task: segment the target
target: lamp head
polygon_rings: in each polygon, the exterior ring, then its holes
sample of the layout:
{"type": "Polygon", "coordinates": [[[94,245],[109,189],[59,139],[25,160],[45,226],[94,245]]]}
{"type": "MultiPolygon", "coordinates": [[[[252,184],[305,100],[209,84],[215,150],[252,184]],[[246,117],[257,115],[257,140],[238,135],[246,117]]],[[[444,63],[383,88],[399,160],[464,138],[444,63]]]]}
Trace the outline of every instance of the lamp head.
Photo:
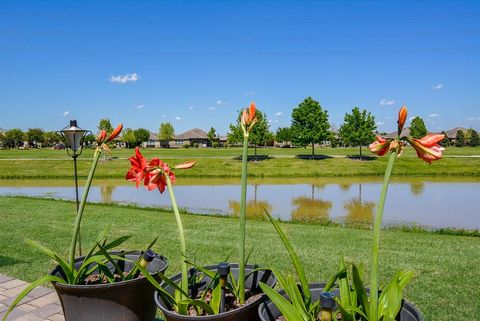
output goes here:
{"type": "Polygon", "coordinates": [[[66,127],[59,132],[62,136],[66,145],[67,153],[73,157],[79,156],[81,154],[83,146],[83,140],[88,131],[79,127],[76,120],[70,120],[70,125],[66,127]]]}

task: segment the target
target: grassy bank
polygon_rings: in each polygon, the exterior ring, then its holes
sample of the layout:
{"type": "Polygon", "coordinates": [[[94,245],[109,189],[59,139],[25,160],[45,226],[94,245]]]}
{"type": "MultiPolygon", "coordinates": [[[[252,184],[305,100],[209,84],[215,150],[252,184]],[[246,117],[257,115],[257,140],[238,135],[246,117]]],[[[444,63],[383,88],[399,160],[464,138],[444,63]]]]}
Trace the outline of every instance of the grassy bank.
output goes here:
{"type": "MultiPolygon", "coordinates": [[[[440,235],[425,233],[410,233],[389,230],[384,232],[381,250],[381,282],[383,286],[397,269],[412,269],[415,273],[415,279],[407,290],[406,297],[416,303],[423,312],[426,321],[469,320],[479,320],[480,304],[478,300],[480,253],[480,238],[440,235]]],[[[0,272],[30,281],[52,268],[52,262],[23,243],[25,238],[35,239],[60,252],[66,254],[73,222],[74,204],[70,202],[13,197],[0,197],[0,272]]],[[[162,235],[155,249],[170,258],[169,274],[179,270],[179,263],[175,256],[179,250],[174,218],[172,214],[152,210],[102,205],[87,205],[82,233],[86,244],[91,242],[103,227],[110,225],[114,235],[133,234],[126,247],[139,250],[156,235],[162,235]]],[[[309,280],[314,281],[324,280],[335,272],[339,256],[343,255],[348,259],[363,263],[368,267],[371,231],[317,225],[283,224],[282,226],[290,237],[306,267],[309,280]]],[[[236,260],[236,233],[239,221],[229,218],[183,215],[190,257],[202,264],[218,262],[231,253],[231,260],[236,260]]],[[[293,271],[281,243],[269,223],[261,221],[250,221],[248,225],[248,246],[255,248],[250,261],[266,266],[274,264],[287,271],[293,271]]]]}
{"type": "MultiPolygon", "coordinates": [[[[370,157],[366,160],[360,160],[344,156],[350,153],[354,153],[355,149],[329,148],[318,150],[324,155],[315,159],[300,155],[298,149],[280,149],[270,148],[258,151],[268,156],[257,161],[250,162],[248,174],[252,177],[319,177],[342,176],[382,176],[386,166],[386,158],[370,157]],[[331,157],[340,152],[345,153],[340,157],[331,157]],[[287,152],[293,154],[274,154],[279,152],[287,152]]],[[[66,158],[63,151],[46,150],[30,151],[17,151],[3,150],[0,154],[0,179],[10,179],[27,178],[31,179],[50,178],[67,178],[73,176],[72,163],[71,159],[66,158]],[[41,157],[32,157],[37,151],[41,157]]],[[[198,163],[192,170],[178,172],[178,176],[196,178],[224,178],[239,177],[241,164],[238,158],[238,149],[215,149],[176,150],[152,149],[143,150],[147,158],[157,156],[171,164],[177,164],[188,159],[196,159],[198,163]]],[[[452,155],[430,165],[416,158],[412,149],[407,148],[402,158],[398,161],[394,170],[394,176],[480,176],[480,157],[452,157],[457,155],[452,155]]],[[[106,161],[102,161],[97,171],[96,177],[103,178],[123,178],[129,166],[129,162],[126,157],[132,155],[133,150],[114,150],[112,155],[119,158],[106,161]]],[[[86,151],[85,155],[78,162],[80,177],[86,177],[91,163],[89,156],[90,151],[86,151]]],[[[463,156],[475,155],[476,149],[461,148],[451,150],[452,154],[462,153],[463,156]]]]}

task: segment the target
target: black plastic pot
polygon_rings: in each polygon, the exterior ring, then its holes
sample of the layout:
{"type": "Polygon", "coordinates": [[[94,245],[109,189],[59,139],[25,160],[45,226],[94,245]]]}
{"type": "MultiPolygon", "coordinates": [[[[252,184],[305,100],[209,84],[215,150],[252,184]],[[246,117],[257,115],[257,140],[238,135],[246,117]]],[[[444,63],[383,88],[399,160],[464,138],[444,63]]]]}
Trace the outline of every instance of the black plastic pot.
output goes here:
{"type": "MultiPolygon", "coordinates": [[[[153,285],[144,277],[139,277],[131,280],[113,283],[93,285],[72,285],[55,282],[52,282],[60,300],[66,321],[155,321],[156,307],[153,297],[155,289],[153,285]]],[[[152,262],[148,265],[148,271],[154,276],[159,273],[164,273],[168,265],[168,261],[162,256],[156,256],[152,262]]],[[[126,258],[136,262],[141,254],[140,252],[135,252],[124,255],[126,258]]],[[[134,265],[129,262],[119,261],[118,264],[126,271],[130,271],[134,265]]],[[[61,270],[58,265],[50,274],[65,278],[61,270]]],[[[84,257],[76,258],[75,268],[77,268],[82,264],[84,257]]]]}
{"type": "MultiPolygon", "coordinates": [[[[164,301],[158,291],[155,291],[155,300],[158,306],[163,313],[167,321],[254,321],[259,321],[258,310],[259,305],[266,299],[266,295],[263,294],[259,299],[244,306],[238,309],[214,315],[202,316],[195,316],[181,315],[173,311],[172,310],[171,305],[164,301]]],[[[273,287],[276,283],[276,279],[272,271],[268,270],[260,270],[250,274],[257,267],[253,265],[246,265],[246,275],[248,275],[246,279],[245,286],[248,289],[255,291],[260,291],[259,282],[263,282],[273,287]]],[[[204,276],[201,282],[195,286],[195,290],[200,292],[205,289],[211,278],[204,276]]],[[[238,280],[239,265],[236,263],[230,263],[230,270],[233,274],[234,278],[238,280]]],[[[178,283],[181,279],[181,274],[177,274],[170,279],[176,283],[178,283]]],[[[162,286],[170,293],[173,294],[174,289],[164,283],[162,286]]],[[[213,265],[207,266],[205,268],[212,271],[217,271],[218,265],[213,265]]],[[[196,272],[201,275],[201,272],[196,272]]]]}
{"type": "MultiPolygon", "coordinates": [[[[269,298],[259,306],[258,311],[259,316],[262,321],[274,321],[282,315],[278,309],[269,298]]],[[[404,300],[402,304],[402,308],[396,319],[399,321],[421,321],[423,320],[420,313],[416,307],[411,303],[404,300]]],[[[313,300],[317,302],[320,298],[320,295],[323,290],[325,283],[314,283],[309,286],[313,300]]],[[[282,290],[278,292],[285,297],[287,297],[286,293],[282,290]]],[[[338,295],[338,291],[333,291],[335,295],[338,295]]]]}

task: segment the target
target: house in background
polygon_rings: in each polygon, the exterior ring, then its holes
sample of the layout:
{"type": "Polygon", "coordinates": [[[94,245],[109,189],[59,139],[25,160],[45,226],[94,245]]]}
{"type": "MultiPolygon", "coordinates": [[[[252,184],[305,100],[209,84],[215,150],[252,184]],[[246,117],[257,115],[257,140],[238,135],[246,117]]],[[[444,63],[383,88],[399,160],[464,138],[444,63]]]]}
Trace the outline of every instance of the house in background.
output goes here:
{"type": "Polygon", "coordinates": [[[145,148],[159,148],[161,147],[161,143],[159,138],[158,137],[155,133],[150,132],[150,136],[148,140],[148,141],[142,143],[142,147],[145,148]]]}
{"type": "Polygon", "coordinates": [[[209,139],[206,132],[199,128],[195,128],[175,136],[173,140],[169,142],[170,147],[182,147],[187,144],[193,147],[196,143],[200,147],[207,147],[209,139]]]}
{"type": "Polygon", "coordinates": [[[448,130],[445,132],[450,142],[455,143],[456,139],[456,136],[459,131],[461,131],[466,135],[468,131],[466,128],[461,127],[458,127],[448,130]]]}

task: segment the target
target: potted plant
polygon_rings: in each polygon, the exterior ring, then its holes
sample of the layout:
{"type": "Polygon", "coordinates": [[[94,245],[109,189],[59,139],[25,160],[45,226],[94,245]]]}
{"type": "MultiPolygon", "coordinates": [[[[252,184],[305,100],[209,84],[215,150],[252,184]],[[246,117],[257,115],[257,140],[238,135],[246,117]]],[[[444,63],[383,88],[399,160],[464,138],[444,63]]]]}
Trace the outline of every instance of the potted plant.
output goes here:
{"type": "Polygon", "coordinates": [[[435,160],[441,159],[444,148],[437,144],[444,139],[444,134],[430,134],[420,139],[416,139],[409,137],[401,137],[401,133],[407,117],[407,107],[402,107],[399,112],[398,125],[398,133],[396,139],[387,139],[377,136],[376,141],[369,146],[370,151],[382,156],[391,151],[385,174],[373,230],[373,240],[371,256],[371,272],[369,289],[363,285],[361,270],[354,264],[347,266],[342,257],[338,273],[326,283],[316,284],[308,284],[303,269],[293,248],[276,221],[267,213],[268,218],[272,223],[285,246],[295,267],[300,284],[298,285],[292,276],[284,276],[278,271],[274,271],[283,289],[281,292],[276,292],[265,284],[260,285],[270,299],[259,307],[259,315],[263,321],[276,320],[282,316],[289,321],[314,321],[319,320],[323,321],[338,320],[341,314],[341,320],[354,321],[358,320],[371,321],[422,321],[421,315],[414,305],[402,299],[403,290],[413,277],[413,271],[398,271],[389,284],[380,292],[378,285],[378,267],[381,226],[387,191],[394,163],[397,157],[401,155],[405,140],[415,149],[419,158],[429,163],[435,160]]]}
{"type": "MultiPolygon", "coordinates": [[[[183,320],[258,320],[257,308],[264,298],[264,296],[259,285],[260,281],[274,287],[275,279],[271,271],[258,268],[254,265],[248,265],[245,251],[246,203],[248,140],[249,134],[257,120],[255,116],[256,109],[253,103],[241,114],[241,125],[244,136],[242,167],[239,243],[239,263],[223,263],[203,267],[187,260],[183,228],[172,186],[175,177],[169,167],[158,159],[153,159],[148,165],[141,155],[136,156],[137,160],[132,163],[131,175],[126,176],[130,179],[134,179],[138,182],[142,180],[147,187],[153,183],[150,189],[154,189],[157,184],[161,193],[167,185],[175,215],[180,238],[181,250],[180,254],[181,266],[181,273],[169,278],[162,276],[164,282],[160,284],[150,277],[151,282],[156,286],[155,300],[168,321],[183,320]],[[188,268],[189,263],[193,268],[188,268]],[[140,166],[136,164],[145,164],[140,166]]],[[[193,162],[182,164],[179,168],[188,168],[193,166],[193,162]]]]}
{"type": "Polygon", "coordinates": [[[165,258],[152,252],[151,249],[156,239],[147,247],[147,251],[141,252],[112,251],[117,247],[123,244],[130,236],[123,236],[111,241],[107,241],[107,231],[102,232],[84,257],[75,258],[75,251],[87,198],[100,157],[103,152],[110,152],[108,143],[118,136],[123,128],[121,123],[109,136],[103,129],[98,136],[92,164],[77,212],[71,240],[68,260],[48,249],[39,243],[31,240],[27,242],[57,262],[57,266],[51,273],[40,278],[33,282],[18,295],[9,308],[2,320],[6,320],[10,313],[29,292],[39,285],[48,282],[52,283],[59,297],[66,321],[87,320],[91,321],[102,320],[153,321],[156,313],[156,307],[153,298],[154,287],[140,273],[139,267],[151,278],[156,278],[166,270],[168,264],[165,258]]]}

